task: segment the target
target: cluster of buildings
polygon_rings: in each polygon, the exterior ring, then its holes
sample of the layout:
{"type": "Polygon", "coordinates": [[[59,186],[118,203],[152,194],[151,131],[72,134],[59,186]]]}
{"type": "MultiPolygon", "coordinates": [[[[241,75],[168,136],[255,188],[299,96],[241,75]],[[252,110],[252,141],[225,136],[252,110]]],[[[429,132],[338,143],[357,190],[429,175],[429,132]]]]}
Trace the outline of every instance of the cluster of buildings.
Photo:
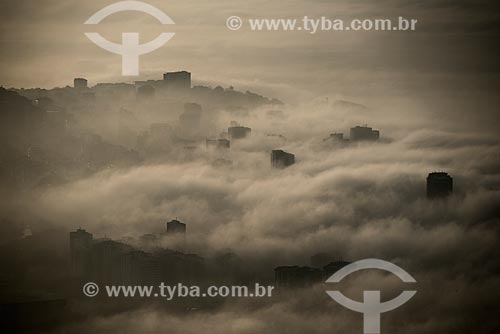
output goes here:
{"type": "Polygon", "coordinates": [[[168,72],[163,74],[163,80],[157,80],[135,81],[135,85],[137,88],[138,96],[145,94],[147,95],[144,97],[149,97],[154,96],[156,91],[160,90],[164,92],[176,94],[182,94],[186,93],[190,90],[192,86],[191,77],[191,73],[186,71],[178,71],[176,72],[168,72]]]}
{"type": "MultiPolygon", "coordinates": [[[[208,282],[233,282],[242,274],[238,272],[239,260],[233,253],[223,253],[208,262],[203,258],[195,254],[190,254],[156,246],[147,250],[142,247],[135,247],[128,243],[107,238],[95,239],[91,233],[83,229],[79,228],[69,233],[70,245],[70,265],[72,278],[84,281],[91,281],[100,284],[131,284],[129,285],[168,283],[198,284],[208,279],[208,282]]],[[[280,288],[296,288],[310,286],[323,281],[350,262],[335,260],[327,253],[320,253],[311,256],[311,266],[279,266],[274,269],[276,286],[280,288]]],[[[175,219],[166,223],[165,237],[185,239],[187,225],[175,219]]],[[[140,239],[143,245],[156,243],[161,236],[153,234],[144,234],[140,239]]]]}
{"type": "MultiPolygon", "coordinates": [[[[83,78],[75,78],[73,88],[79,93],[81,97],[86,94],[91,94],[88,96],[95,98],[96,94],[111,94],[120,97],[134,95],[143,102],[151,97],[160,96],[168,96],[174,99],[181,100],[186,97],[191,96],[195,96],[201,100],[208,100],[218,105],[228,107],[229,105],[237,108],[246,109],[248,106],[253,107],[265,104],[269,104],[278,105],[283,103],[279,100],[266,98],[257,94],[247,91],[243,93],[237,91],[232,87],[225,89],[220,86],[213,88],[202,86],[193,86],[191,72],[185,71],[177,71],[173,72],[165,72],[161,80],[140,80],[136,81],[132,84],[124,83],[100,83],[90,88],[87,80],[83,78]]],[[[22,93],[30,93],[26,91],[22,93]]]]}
{"type": "Polygon", "coordinates": [[[345,138],[343,133],[333,133],[328,137],[323,140],[325,142],[329,142],[345,144],[351,142],[374,142],[380,140],[380,131],[367,126],[366,124],[362,126],[357,126],[350,128],[350,134],[349,139],[345,138]]]}
{"type": "MultiPolygon", "coordinates": [[[[445,198],[453,193],[453,178],[445,172],[433,172],[428,175],[427,180],[427,197],[430,199],[445,198]]],[[[345,139],[343,133],[334,133],[324,140],[330,140],[339,143],[374,141],[379,141],[381,132],[365,125],[363,126],[356,126],[350,129],[350,139],[345,139]]],[[[295,164],[296,160],[295,155],[280,149],[271,150],[270,159],[272,168],[283,169],[295,164]]],[[[234,121],[227,133],[231,139],[240,139],[245,138],[250,135],[252,129],[238,125],[234,121]]],[[[219,139],[206,139],[206,144],[207,148],[211,147],[216,148],[230,148],[230,140],[225,138],[219,139]]],[[[306,270],[301,267],[297,267],[299,272],[306,270]]]]}
{"type": "MultiPolygon", "coordinates": [[[[155,96],[156,91],[160,90],[168,92],[173,92],[181,96],[192,88],[191,77],[191,73],[186,71],[179,71],[175,72],[168,72],[163,74],[163,80],[156,80],[136,81],[134,85],[135,87],[137,98],[147,100],[155,96]]],[[[231,126],[217,138],[206,138],[205,143],[207,148],[227,149],[231,147],[231,141],[246,138],[251,134],[252,129],[233,122],[231,126]]],[[[181,137],[175,135],[171,126],[166,124],[157,131],[152,126],[150,132],[143,132],[138,138],[138,148],[149,148],[149,151],[155,150],[155,143],[164,145],[174,137],[181,137]]],[[[202,108],[200,104],[196,103],[184,103],[184,111],[179,117],[179,126],[186,135],[191,129],[193,133],[197,133],[202,117],[202,108]]],[[[380,135],[379,131],[365,125],[366,126],[356,126],[350,129],[350,139],[345,139],[343,133],[336,133],[332,134],[326,139],[338,143],[365,141],[375,141],[379,140],[380,135]]],[[[291,153],[277,149],[271,151],[271,167],[281,169],[291,166],[295,163],[295,155],[291,153]]],[[[86,79],[82,78],[74,78],[74,89],[82,91],[88,90],[88,83],[86,79]]],[[[213,90],[219,94],[234,94],[234,90],[224,91],[220,86],[213,90]]],[[[159,149],[160,152],[165,150],[159,149]]]]}
{"type": "MultiPolygon", "coordinates": [[[[356,126],[350,129],[350,138],[348,139],[344,138],[344,133],[333,133],[322,141],[326,142],[332,142],[336,144],[346,144],[350,142],[374,142],[380,140],[380,132],[366,125],[362,126],[356,126]]],[[[286,152],[282,150],[273,150],[271,153],[271,165],[276,168],[282,169],[292,165],[295,163],[295,155],[291,153],[286,152]]]]}
{"type": "MultiPolygon", "coordinates": [[[[178,126],[167,123],[153,123],[148,130],[133,128],[138,124],[132,112],[124,111],[118,112],[118,133],[115,139],[106,138],[93,134],[87,134],[77,127],[77,123],[90,124],[92,128],[96,124],[102,124],[108,121],[105,117],[115,117],[110,113],[69,113],[65,111],[57,111],[58,103],[68,103],[69,107],[74,106],[63,98],[59,101],[54,101],[55,96],[64,96],[61,91],[54,90],[53,94],[42,95],[39,90],[22,90],[23,96],[36,95],[36,106],[45,113],[30,112],[37,118],[32,122],[49,134],[41,133],[39,137],[44,138],[47,147],[55,147],[57,142],[61,140],[60,151],[65,157],[64,173],[71,177],[67,172],[69,164],[88,167],[82,173],[116,165],[130,165],[149,157],[155,158],[177,150],[175,146],[182,145],[184,153],[189,152],[204,140],[207,148],[230,149],[233,141],[245,139],[251,135],[252,129],[234,122],[219,136],[210,138],[201,132],[204,112],[201,103],[184,101],[202,101],[204,97],[210,96],[212,102],[235,98],[241,100],[242,96],[255,101],[268,102],[265,98],[249,93],[240,93],[231,88],[224,90],[221,86],[214,89],[198,86],[192,88],[191,73],[186,71],[164,72],[162,80],[137,81],[133,84],[98,84],[90,89],[86,78],[74,78],[73,94],[84,100],[92,100],[92,94],[101,94],[110,99],[118,98],[121,91],[148,100],[160,89],[176,93],[172,96],[184,97],[172,104],[182,111],[178,117],[178,126]],[[192,95],[187,96],[181,92],[191,91],[192,95]]],[[[366,125],[350,127],[348,140],[343,133],[333,133],[323,141],[337,143],[375,142],[380,140],[380,131],[366,125]]],[[[427,198],[445,198],[453,192],[453,179],[446,172],[435,172],[427,176],[427,198]]],[[[33,174],[43,174],[42,167],[50,164],[38,162],[37,157],[49,155],[40,146],[40,140],[33,140],[36,145],[27,146],[28,167],[23,167],[22,180],[29,178],[28,168],[33,169],[33,174]]],[[[295,164],[297,156],[280,148],[270,151],[270,163],[273,168],[283,169],[295,164]]],[[[231,161],[224,159],[217,159],[217,164],[225,166],[231,161]]],[[[272,114],[280,115],[279,111],[272,110],[272,114]]],[[[16,101],[18,109],[21,102],[16,101]]],[[[102,128],[108,129],[109,125],[102,128]]]]}
{"type": "MultiPolygon", "coordinates": [[[[204,259],[196,254],[189,254],[165,248],[155,247],[147,251],[138,248],[126,243],[105,238],[95,240],[92,234],[83,229],[78,229],[70,233],[70,260],[72,277],[104,283],[118,283],[127,284],[165,282],[193,282],[202,275],[204,267],[204,259]]],[[[186,233],[186,225],[178,220],[172,220],[166,224],[165,236],[183,239],[186,233]]],[[[153,235],[146,235],[142,237],[143,241],[154,241],[157,237],[153,235]]]]}
{"type": "Polygon", "coordinates": [[[132,84],[121,83],[117,84],[112,84],[102,83],[98,84],[91,89],[88,85],[88,80],[84,78],[75,78],[73,86],[79,93],[80,91],[82,97],[87,97],[95,101],[95,93],[99,92],[108,91],[114,93],[128,94],[135,93],[138,100],[145,101],[155,96],[157,91],[161,91],[163,93],[167,93],[184,95],[192,88],[191,77],[191,73],[186,71],[179,71],[177,72],[168,72],[163,74],[163,80],[154,80],[136,81],[132,84]]]}
{"type": "MultiPolygon", "coordinates": [[[[350,262],[335,260],[327,253],[319,253],[311,256],[311,266],[300,266],[296,265],[290,266],[279,266],[274,269],[275,275],[275,286],[283,288],[294,288],[307,287],[327,280],[332,274],[349,264],[350,262]]],[[[427,179],[427,198],[432,199],[445,199],[453,193],[453,179],[447,172],[433,172],[428,174],[427,179]]]]}
{"type": "MultiPolygon", "coordinates": [[[[453,193],[453,179],[447,172],[433,172],[428,174],[426,181],[426,190],[427,198],[432,199],[445,198],[453,193]]],[[[328,137],[323,140],[337,143],[362,142],[370,141],[372,142],[380,140],[380,131],[364,125],[365,126],[356,126],[350,129],[350,139],[345,139],[343,133],[333,133],[328,137]]],[[[283,153],[279,152],[277,156],[282,158],[283,153]]],[[[275,161],[273,157],[271,161],[275,161]]]]}
{"type": "Polygon", "coordinates": [[[206,144],[207,148],[230,148],[231,144],[231,140],[237,140],[246,138],[250,136],[252,129],[248,127],[242,126],[237,123],[233,121],[229,127],[228,126],[227,132],[222,132],[219,137],[220,138],[212,139],[206,138],[206,144]]]}
{"type": "MultiPolygon", "coordinates": [[[[101,239],[94,239],[92,234],[82,229],[70,233],[70,248],[71,270],[73,277],[107,283],[127,283],[131,284],[151,282],[194,282],[204,275],[205,263],[203,258],[197,255],[155,246],[146,251],[126,243],[105,238],[101,239]]],[[[329,254],[321,253],[311,256],[311,266],[279,266],[274,269],[276,286],[282,288],[294,288],[310,286],[324,281],[334,273],[350,263],[345,261],[334,260],[329,254]]],[[[433,172],[427,176],[427,197],[431,199],[445,198],[453,193],[453,178],[445,172],[433,172]]],[[[163,235],[148,234],[140,237],[144,244],[154,245],[161,237],[174,238],[184,245],[186,234],[186,224],[175,219],[166,223],[166,228],[163,235]]],[[[274,150],[273,154],[274,160],[281,161],[294,158],[288,156],[286,152],[274,150]]],[[[283,162],[272,162],[282,166],[283,162]]]]}

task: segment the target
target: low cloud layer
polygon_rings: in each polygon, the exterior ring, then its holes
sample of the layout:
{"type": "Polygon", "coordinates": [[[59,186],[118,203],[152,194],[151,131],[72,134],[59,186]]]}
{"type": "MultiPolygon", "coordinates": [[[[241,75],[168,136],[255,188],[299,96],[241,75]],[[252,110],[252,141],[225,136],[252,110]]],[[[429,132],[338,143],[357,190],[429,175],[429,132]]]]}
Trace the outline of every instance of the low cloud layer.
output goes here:
{"type": "MultiPolygon", "coordinates": [[[[294,0],[285,6],[279,2],[204,1],[174,1],[167,4],[152,0],[152,4],[164,9],[176,21],[177,35],[166,47],[141,58],[141,79],[159,79],[164,71],[185,69],[193,72],[194,83],[229,85],[283,99],[288,104],[270,111],[268,107],[252,110],[245,116],[219,110],[204,111],[215,137],[233,121],[252,128],[251,138],[232,142],[230,151],[208,151],[202,143],[188,155],[182,148],[170,150],[168,158],[128,168],[111,168],[58,185],[1,198],[3,244],[11,230],[42,235],[39,242],[53,247],[51,228],[67,240],[67,233],[81,226],[98,237],[121,239],[164,231],[165,222],[176,217],[187,224],[187,250],[206,257],[231,250],[256,277],[271,282],[276,265],[309,265],[310,256],[323,251],[348,262],[366,258],[379,258],[399,264],[417,279],[417,296],[401,308],[382,315],[382,333],[496,333],[500,276],[500,137],[498,133],[498,20],[497,6],[486,1],[329,1],[294,0]],[[374,33],[319,34],[229,32],[223,24],[229,15],[260,18],[316,16],[351,18],[408,16],[419,19],[418,30],[412,33],[374,33]],[[351,126],[367,124],[381,131],[381,142],[339,145],[325,139],[333,132],[348,133],[351,126]],[[432,171],[447,171],[454,179],[454,195],[440,202],[426,199],[425,178],[432,171]],[[296,163],[282,171],[270,167],[270,150],[279,148],[296,155],[296,163]]],[[[180,312],[171,312],[168,304],[157,302],[117,313],[107,312],[108,305],[96,305],[89,301],[70,306],[86,318],[71,323],[70,332],[179,333],[362,333],[362,316],[339,306],[327,296],[323,284],[264,300],[227,300],[214,307],[180,312]]],[[[119,57],[103,51],[85,39],[83,22],[104,4],[100,1],[21,1],[0,4],[1,29],[0,72],[5,86],[64,86],[80,75],[89,79],[91,85],[104,81],[122,81],[119,57]]],[[[389,276],[367,272],[342,285],[342,290],[356,300],[366,288],[381,289],[385,301],[407,287],[389,276]]],[[[100,29],[113,41],[125,27],[139,29],[146,40],[160,32],[155,21],[129,14],[104,22],[100,29]]],[[[42,264],[44,252],[26,261],[37,274],[48,271],[42,264]]],[[[67,244],[59,244],[59,262],[66,261],[67,244]]]]}
{"type": "MultiPolygon", "coordinates": [[[[189,251],[206,256],[231,249],[258,276],[272,281],[274,267],[281,265],[308,265],[310,256],[319,252],[329,252],[339,259],[351,261],[367,258],[380,258],[400,264],[417,279],[419,292],[415,300],[396,313],[383,316],[384,331],[405,327],[405,333],[440,333],[452,328],[456,333],[467,333],[476,328],[489,332],[495,325],[488,318],[494,314],[499,268],[498,260],[500,181],[498,136],[474,130],[464,132],[459,125],[454,130],[452,121],[444,128],[436,125],[424,115],[408,113],[408,117],[418,117],[422,128],[398,126],[396,120],[387,121],[387,129],[380,120],[393,113],[391,109],[382,110],[336,102],[316,101],[308,105],[284,106],[281,113],[270,113],[258,109],[237,121],[253,128],[251,138],[233,142],[230,151],[207,151],[202,144],[192,154],[192,160],[178,159],[179,151],[169,160],[126,169],[109,169],[79,180],[38,192],[30,204],[12,205],[9,209],[27,222],[31,230],[38,231],[49,225],[67,231],[81,226],[99,237],[106,236],[119,239],[163,231],[165,222],[176,217],[187,223],[189,251]],[[324,140],[330,133],[344,131],[359,123],[360,118],[382,130],[382,140],[376,143],[336,145],[324,140]],[[431,201],[425,198],[425,179],[428,172],[448,171],[454,178],[455,191],[451,198],[441,201],[431,201]],[[281,148],[296,155],[296,164],[282,171],[270,168],[270,149],[281,148]],[[220,158],[233,161],[230,167],[212,163],[220,158]]],[[[173,332],[190,333],[202,329],[210,334],[227,331],[241,333],[264,332],[318,333],[325,332],[359,332],[360,316],[339,307],[324,294],[325,287],[320,285],[296,294],[258,302],[228,300],[216,309],[195,311],[181,316],[153,306],[111,316],[95,315],[89,322],[74,324],[74,331],[91,331],[157,332],[166,326],[173,332]]],[[[399,285],[388,284],[386,276],[365,276],[348,283],[344,289],[360,299],[362,289],[371,284],[391,295],[399,285]]],[[[221,130],[233,116],[216,112],[213,121],[221,130]]]]}

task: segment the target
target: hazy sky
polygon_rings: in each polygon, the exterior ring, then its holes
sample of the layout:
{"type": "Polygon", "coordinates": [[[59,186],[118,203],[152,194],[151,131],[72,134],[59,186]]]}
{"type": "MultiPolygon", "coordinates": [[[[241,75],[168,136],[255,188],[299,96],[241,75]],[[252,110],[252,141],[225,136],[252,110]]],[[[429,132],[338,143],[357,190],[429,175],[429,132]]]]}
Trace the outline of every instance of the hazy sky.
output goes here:
{"type": "MultiPolygon", "coordinates": [[[[428,1],[406,0],[365,0],[359,1],[337,0],[246,1],[236,0],[203,1],[198,0],[148,0],[149,3],[163,10],[176,22],[176,26],[162,26],[149,15],[136,12],[113,14],[95,29],[107,38],[119,42],[123,31],[139,31],[144,41],[149,41],[165,29],[176,32],[176,36],[162,48],[141,58],[141,78],[160,78],[162,72],[182,69],[191,70],[195,81],[233,85],[237,88],[251,88],[283,98],[291,98],[300,93],[354,95],[377,95],[390,89],[393,94],[431,94],[437,90],[457,93],[476,91],[493,91],[498,86],[500,66],[497,60],[499,52],[498,39],[500,35],[498,6],[482,0],[448,0],[428,1]],[[419,19],[416,32],[319,32],[313,35],[306,32],[252,32],[245,26],[239,31],[229,31],[225,26],[226,17],[237,14],[243,18],[301,18],[305,15],[310,17],[351,18],[396,18],[400,16],[419,19]]],[[[50,0],[1,0],[0,5],[0,84],[9,87],[51,87],[71,84],[74,77],[80,76],[88,78],[91,84],[104,81],[129,81],[135,78],[121,78],[121,57],[104,51],[89,41],[83,34],[89,28],[82,23],[98,10],[114,2],[109,0],[68,1],[50,0]]]]}

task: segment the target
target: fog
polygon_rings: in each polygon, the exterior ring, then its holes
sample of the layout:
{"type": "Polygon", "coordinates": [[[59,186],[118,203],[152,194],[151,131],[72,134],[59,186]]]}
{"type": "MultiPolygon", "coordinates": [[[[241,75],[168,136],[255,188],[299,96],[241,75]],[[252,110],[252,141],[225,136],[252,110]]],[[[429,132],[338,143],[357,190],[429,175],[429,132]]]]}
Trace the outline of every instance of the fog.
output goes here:
{"type": "MultiPolygon", "coordinates": [[[[259,277],[270,281],[277,265],[308,265],[310,255],[320,252],[329,252],[339,259],[351,261],[366,258],[381,258],[403,265],[419,282],[416,300],[396,313],[383,316],[383,330],[390,331],[404,326],[404,333],[436,333],[452,329],[461,334],[483,327],[486,333],[496,325],[487,319],[495,313],[498,281],[498,224],[500,196],[499,153],[498,137],[488,132],[464,131],[460,120],[455,128],[452,119],[442,128],[425,112],[384,110],[323,100],[302,105],[282,106],[280,117],[271,116],[262,108],[237,118],[239,123],[252,127],[252,137],[233,142],[230,151],[210,151],[200,144],[185,162],[181,158],[183,151],[173,151],[167,160],[146,162],[138,166],[106,169],[85,177],[31,193],[29,202],[21,201],[9,207],[12,219],[36,232],[49,227],[69,231],[83,226],[97,237],[124,239],[148,233],[161,233],[165,220],[178,217],[188,224],[187,249],[207,257],[230,249],[259,277]],[[340,145],[322,140],[334,132],[342,132],[363,121],[382,130],[381,142],[340,145]],[[455,195],[443,201],[430,201],[425,196],[425,177],[429,171],[448,171],[455,179],[455,195]],[[296,164],[283,170],[270,169],[269,152],[277,147],[296,154],[296,164]],[[228,166],[213,165],[213,161],[222,158],[233,162],[228,166]],[[396,114],[401,120],[391,119],[396,114]]],[[[280,297],[271,301],[227,301],[217,309],[178,315],[153,307],[106,316],[96,314],[89,323],[72,325],[75,331],[93,331],[156,332],[168,327],[171,332],[270,332],[359,332],[360,316],[342,309],[329,299],[320,287],[297,292],[291,299],[280,297]]],[[[346,286],[360,290],[369,283],[390,292],[394,287],[384,283],[385,278],[369,276],[346,286]]],[[[221,130],[234,116],[221,111],[209,122],[221,130]]]]}
{"type": "MultiPolygon", "coordinates": [[[[107,1],[5,1],[0,4],[0,85],[16,89],[1,91],[2,126],[0,214],[2,263],[1,301],[7,304],[22,297],[67,298],[61,291],[69,269],[68,233],[82,227],[97,237],[129,242],[145,234],[162,234],[168,220],[179,219],[187,225],[185,252],[198,254],[209,262],[220,254],[233,253],[248,280],[273,284],[275,267],[286,265],[310,266],[311,255],[323,252],[348,262],[374,257],[398,264],[416,278],[416,296],[401,308],[382,315],[382,333],[495,333],[498,329],[500,266],[500,136],[498,132],[498,10],[486,1],[334,1],[295,0],[284,3],[225,1],[148,1],[166,11],[176,22],[176,37],[164,48],[141,58],[141,77],[121,78],[119,59],[85,40],[83,22],[107,1]],[[308,35],[304,33],[228,31],[223,23],[230,14],[245,17],[329,16],[354,17],[417,17],[421,25],[415,33],[368,32],[308,35]],[[157,87],[154,95],[140,97],[137,84],[124,93],[117,87],[98,87],[98,83],[159,79],[164,72],[184,69],[193,73],[193,84],[220,88],[192,88],[189,93],[176,95],[157,87]],[[453,195],[437,200],[426,198],[426,176],[442,170],[453,176],[453,195]],[[232,121],[252,129],[250,137],[231,140],[230,149],[211,149],[205,139],[224,137],[232,121]],[[376,142],[333,141],[329,134],[342,133],[349,138],[349,128],[365,124],[381,132],[376,142]],[[295,164],[283,169],[271,168],[270,154],[278,148],[295,155],[295,164]],[[196,126],[182,124],[186,101],[200,104],[203,110],[196,126]],[[93,101],[72,87],[62,88],[78,75],[89,79],[93,101]],[[167,126],[168,137],[154,138],[153,124],[167,126]],[[19,116],[23,112],[45,115],[42,122],[19,116]],[[63,116],[62,124],[49,119],[58,112],[63,116]],[[41,98],[49,98],[49,107],[41,107],[41,98]]],[[[362,315],[343,308],[325,294],[330,285],[320,283],[265,299],[225,299],[209,305],[188,301],[176,308],[165,301],[126,303],[68,297],[72,314],[58,330],[80,333],[161,333],[362,333],[362,315]]],[[[345,294],[359,301],[366,289],[381,290],[386,301],[409,287],[391,276],[369,271],[340,284],[345,294]]],[[[101,28],[112,41],[124,27],[141,29],[146,39],[160,32],[154,21],[127,13],[120,19],[108,19],[101,28]]],[[[163,239],[163,247],[178,246],[163,239]]]]}

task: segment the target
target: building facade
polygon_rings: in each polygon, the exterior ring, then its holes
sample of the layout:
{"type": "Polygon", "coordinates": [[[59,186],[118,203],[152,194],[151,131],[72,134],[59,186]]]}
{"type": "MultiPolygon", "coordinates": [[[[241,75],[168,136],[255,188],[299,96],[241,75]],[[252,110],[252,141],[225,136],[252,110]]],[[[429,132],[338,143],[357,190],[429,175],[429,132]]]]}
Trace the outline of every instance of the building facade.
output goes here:
{"type": "Polygon", "coordinates": [[[443,198],[448,196],[452,194],[453,190],[453,179],[448,173],[444,172],[434,172],[428,174],[426,182],[427,184],[427,197],[431,199],[436,198],[443,198]]]}

